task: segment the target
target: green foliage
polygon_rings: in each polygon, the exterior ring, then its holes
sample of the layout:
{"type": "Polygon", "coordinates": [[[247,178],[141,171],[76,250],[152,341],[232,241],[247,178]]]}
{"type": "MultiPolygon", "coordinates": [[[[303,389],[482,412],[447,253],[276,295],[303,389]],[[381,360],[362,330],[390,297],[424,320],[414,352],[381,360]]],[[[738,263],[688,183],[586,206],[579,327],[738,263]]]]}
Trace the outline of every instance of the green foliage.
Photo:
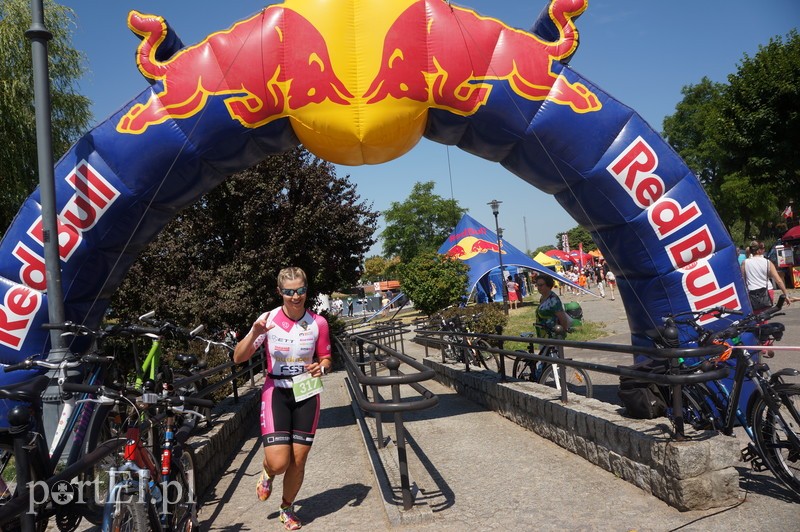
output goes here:
{"type": "MultiPolygon", "coordinates": [[[[598,248],[588,230],[580,226],[577,226],[565,232],[569,238],[570,249],[578,249],[579,243],[583,243],[583,248],[584,252],[592,251],[598,248]]],[[[563,232],[556,235],[556,248],[560,250],[563,232]]],[[[545,251],[554,248],[551,246],[546,246],[545,251]]]]}
{"type": "Polygon", "coordinates": [[[281,268],[291,265],[302,267],[309,278],[309,303],[320,293],[330,293],[340,287],[356,285],[358,267],[372,244],[377,216],[360,199],[348,178],[337,178],[332,164],[313,158],[306,150],[296,149],[286,153],[270,157],[258,165],[229,178],[195,204],[179,214],[137,260],[112,301],[112,307],[119,316],[127,317],[154,309],[160,318],[188,324],[203,323],[212,330],[230,328],[246,332],[257,314],[278,304],[276,275],[281,268]]]}
{"type": "Polygon", "coordinates": [[[427,252],[435,252],[447,238],[466,210],[460,207],[456,200],[447,200],[433,193],[434,182],[430,181],[425,183],[415,183],[412,192],[404,202],[392,202],[390,208],[383,213],[387,225],[381,236],[383,240],[383,251],[385,256],[399,256],[402,262],[407,262],[418,255],[427,252]]]}
{"type": "Polygon", "coordinates": [[[414,303],[415,308],[428,315],[432,314],[447,306],[455,304],[465,293],[468,282],[468,267],[461,261],[453,260],[433,252],[427,252],[419,255],[398,267],[398,271],[403,291],[414,303]]]}
{"type": "Polygon", "coordinates": [[[550,250],[555,249],[556,249],[554,246],[550,245],[545,245],[539,247],[532,251],[528,252],[528,255],[532,258],[536,257],[540,252],[545,253],[550,250]]]}
{"type": "MultiPolygon", "coordinates": [[[[38,170],[31,46],[24,34],[32,24],[29,0],[0,0],[0,140],[0,230],[1,237],[24,201],[38,185],[38,170]]],[[[76,82],[84,73],[85,56],[72,47],[73,11],[50,0],[44,0],[45,26],[54,35],[48,46],[51,104],[52,140],[54,159],[58,159],[87,128],[91,117],[89,99],[76,93],[76,82]]]]}
{"type": "Polygon", "coordinates": [[[373,256],[365,260],[364,267],[364,271],[362,277],[362,282],[373,282],[389,280],[396,278],[396,269],[400,261],[399,257],[394,257],[391,259],[386,259],[380,256],[373,256]]]}
{"type": "Polygon", "coordinates": [[[438,314],[447,319],[457,316],[465,323],[469,323],[469,327],[472,332],[484,334],[497,334],[497,327],[505,328],[508,322],[508,318],[503,309],[503,305],[498,303],[487,303],[483,304],[471,305],[467,307],[452,307],[444,309],[438,314]],[[478,316],[474,319],[473,320],[473,316],[478,316]]]}
{"type": "Polygon", "coordinates": [[[664,119],[664,136],[699,178],[725,225],[739,244],[752,239],[772,239],[780,233],[781,213],[790,200],[796,199],[800,183],[800,90],[800,37],[795,29],[784,38],[774,37],[752,57],[745,55],[736,73],[728,75],[728,84],[716,84],[704,77],[699,84],[683,88],[684,99],[677,105],[675,114],[664,119]]]}

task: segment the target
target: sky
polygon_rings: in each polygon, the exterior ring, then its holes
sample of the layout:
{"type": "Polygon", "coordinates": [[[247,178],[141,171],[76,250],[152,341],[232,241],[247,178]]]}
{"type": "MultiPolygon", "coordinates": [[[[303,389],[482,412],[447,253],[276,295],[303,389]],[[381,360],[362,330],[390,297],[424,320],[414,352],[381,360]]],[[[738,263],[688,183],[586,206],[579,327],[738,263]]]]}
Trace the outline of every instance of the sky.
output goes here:
{"type": "MultiPolygon", "coordinates": [[[[800,0],[722,0],[701,2],[689,0],[589,0],[589,7],[576,22],[581,43],[570,64],[575,71],[642,116],[657,131],[661,131],[664,118],[674,113],[684,86],[696,84],[705,76],[715,82],[727,82],[727,75],[734,74],[745,54],[752,56],[774,36],[783,36],[800,25],[800,0]]],[[[338,176],[349,175],[362,199],[372,204],[374,210],[385,211],[394,202],[404,202],[416,182],[435,181],[435,193],[444,198],[454,198],[474,218],[494,231],[495,223],[489,203],[493,198],[502,202],[498,219],[506,240],[521,250],[556,244],[556,235],[577,225],[550,194],[543,193],[498,165],[460,150],[423,139],[410,153],[383,165],[337,166],[338,176]]],[[[87,56],[89,73],[81,80],[79,90],[91,100],[96,125],[103,121],[149,86],[135,66],[134,53],[139,40],[126,26],[126,15],[132,9],[164,16],[186,45],[191,45],[272,3],[252,0],[60,0],[77,14],[73,45],[87,56]]],[[[518,28],[529,29],[547,3],[543,0],[465,0],[459,4],[518,28]]],[[[380,240],[368,255],[381,254],[380,240]]]]}

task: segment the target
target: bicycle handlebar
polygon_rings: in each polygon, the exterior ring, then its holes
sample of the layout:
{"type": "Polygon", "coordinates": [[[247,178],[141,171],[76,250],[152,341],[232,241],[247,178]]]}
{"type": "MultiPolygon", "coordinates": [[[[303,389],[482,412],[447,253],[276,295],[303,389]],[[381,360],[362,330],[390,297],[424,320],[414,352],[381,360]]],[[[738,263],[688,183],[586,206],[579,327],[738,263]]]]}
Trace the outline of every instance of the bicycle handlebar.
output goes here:
{"type": "Polygon", "coordinates": [[[187,396],[164,396],[153,393],[142,393],[136,390],[128,388],[120,390],[116,390],[108,386],[91,385],[80,383],[76,383],[64,382],[61,387],[64,392],[87,393],[108,397],[112,399],[119,399],[132,396],[140,400],[146,404],[165,406],[169,407],[185,405],[211,408],[215,405],[212,400],[187,396]]]}
{"type": "Polygon", "coordinates": [[[666,327],[672,327],[676,325],[688,325],[698,333],[697,344],[703,346],[714,340],[721,338],[732,338],[744,332],[751,330],[755,323],[765,321],[775,316],[779,315],[785,301],[785,296],[781,295],[776,305],[758,313],[752,313],[741,319],[732,322],[724,329],[714,332],[697,323],[697,320],[704,316],[713,315],[718,319],[726,314],[737,315],[744,315],[743,311],[722,307],[716,307],[700,311],[688,311],[676,314],[667,315],[664,319],[666,327]],[[679,319],[685,316],[689,317],[686,319],[679,319]]]}

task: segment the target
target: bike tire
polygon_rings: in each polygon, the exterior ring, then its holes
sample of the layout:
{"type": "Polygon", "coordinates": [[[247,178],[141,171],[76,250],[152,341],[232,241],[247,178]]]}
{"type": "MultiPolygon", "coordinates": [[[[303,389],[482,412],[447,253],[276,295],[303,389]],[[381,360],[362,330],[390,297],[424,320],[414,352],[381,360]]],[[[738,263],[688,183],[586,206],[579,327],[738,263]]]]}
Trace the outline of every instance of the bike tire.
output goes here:
{"type": "MultiPolygon", "coordinates": [[[[2,480],[0,480],[6,489],[5,493],[0,493],[0,510],[5,504],[13,502],[17,494],[16,476],[15,465],[13,460],[14,452],[13,438],[0,437],[0,454],[11,459],[4,462],[5,467],[0,472],[2,480]]],[[[31,482],[38,482],[46,477],[44,468],[35,457],[35,453],[31,453],[30,457],[31,461],[29,474],[31,482]]],[[[7,532],[17,532],[21,530],[21,524],[18,515],[0,524],[0,530],[7,532]]],[[[36,516],[35,527],[36,532],[43,532],[48,528],[49,517],[45,510],[36,516]]],[[[27,500],[22,507],[26,512],[28,506],[27,500]]],[[[43,497],[36,496],[37,501],[43,497]]]]}
{"type": "MultiPolygon", "coordinates": [[[[576,368],[565,366],[566,380],[567,388],[568,392],[585,397],[591,398],[593,393],[593,386],[590,378],[587,372],[580,368],[576,368]]],[[[549,387],[556,388],[556,380],[554,376],[554,364],[547,364],[538,382],[549,387]]]]}
{"type": "Polygon", "coordinates": [[[165,487],[167,498],[169,505],[168,509],[170,516],[169,520],[172,532],[190,532],[196,529],[197,501],[195,478],[195,460],[193,451],[188,447],[181,447],[180,457],[174,454],[172,458],[172,472],[170,481],[165,487]]]}
{"type": "MultiPolygon", "coordinates": [[[[537,362],[520,358],[516,358],[513,366],[512,373],[513,377],[519,379],[533,382],[535,378],[537,362]]],[[[522,353],[528,353],[525,351],[519,351],[522,353]]]]}
{"type": "Polygon", "coordinates": [[[149,523],[148,511],[145,503],[132,496],[118,502],[111,524],[111,530],[118,532],[148,532],[152,530],[149,523]]]}
{"type": "MultiPolygon", "coordinates": [[[[108,476],[109,470],[113,467],[119,467],[124,463],[121,444],[119,452],[111,453],[81,475],[81,479],[84,483],[84,497],[83,514],[86,519],[94,524],[100,524],[102,520],[110,482],[108,476]]],[[[84,454],[91,452],[100,444],[109,440],[117,438],[121,435],[128,414],[122,405],[115,405],[99,404],[94,412],[87,433],[84,444],[84,454]]],[[[156,430],[151,423],[147,430],[142,431],[140,436],[143,446],[154,455],[158,454],[153,451],[157,435],[156,430]]]]}
{"type": "MultiPolygon", "coordinates": [[[[187,396],[197,396],[201,390],[208,386],[208,382],[205,378],[190,383],[185,386],[178,388],[177,394],[187,396]]],[[[213,408],[205,407],[191,407],[205,417],[205,428],[210,429],[212,425],[211,413],[213,408]]],[[[174,369],[175,380],[180,380],[192,376],[192,372],[181,369],[174,369]]],[[[187,422],[194,427],[199,423],[194,416],[180,416],[182,423],[187,422]]]]}
{"type": "Polygon", "coordinates": [[[485,369],[496,372],[499,372],[500,366],[499,355],[486,350],[491,348],[490,344],[484,340],[479,339],[473,344],[473,348],[475,356],[479,362],[485,369]]]}
{"type": "MultiPolygon", "coordinates": [[[[690,425],[695,430],[718,430],[716,421],[716,417],[710,405],[713,404],[713,397],[710,391],[702,384],[694,384],[682,386],[682,395],[684,423],[690,425]]],[[[672,408],[671,401],[667,407],[672,408]]]]}
{"type": "Polygon", "coordinates": [[[788,436],[788,431],[792,431],[796,438],[800,437],[800,385],[794,384],[777,384],[772,387],[780,401],[778,412],[772,413],[763,397],[758,397],[753,405],[751,423],[758,448],[768,467],[777,478],[794,492],[796,497],[800,497],[800,446],[794,445],[788,436]]]}
{"type": "Polygon", "coordinates": [[[443,351],[445,360],[452,363],[455,362],[462,362],[463,358],[460,345],[458,345],[460,341],[456,338],[451,336],[444,336],[443,341],[447,343],[443,345],[443,351]]]}

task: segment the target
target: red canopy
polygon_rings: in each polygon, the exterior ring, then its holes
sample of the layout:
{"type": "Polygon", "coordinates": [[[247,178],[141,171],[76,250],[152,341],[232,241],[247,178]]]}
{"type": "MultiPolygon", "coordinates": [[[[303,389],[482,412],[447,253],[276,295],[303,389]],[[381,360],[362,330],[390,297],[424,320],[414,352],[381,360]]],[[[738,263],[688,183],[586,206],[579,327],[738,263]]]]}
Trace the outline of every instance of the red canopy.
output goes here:
{"type": "Polygon", "coordinates": [[[589,264],[593,264],[593,257],[588,253],[582,253],[578,250],[572,250],[569,254],[570,260],[574,263],[578,264],[582,261],[584,267],[589,264]]]}
{"type": "Polygon", "coordinates": [[[800,225],[790,228],[783,236],[782,239],[784,242],[794,240],[800,240],[800,225]]]}
{"type": "Polygon", "coordinates": [[[549,256],[565,262],[574,262],[570,255],[563,251],[556,249],[552,249],[545,252],[545,254],[549,256]]]}

